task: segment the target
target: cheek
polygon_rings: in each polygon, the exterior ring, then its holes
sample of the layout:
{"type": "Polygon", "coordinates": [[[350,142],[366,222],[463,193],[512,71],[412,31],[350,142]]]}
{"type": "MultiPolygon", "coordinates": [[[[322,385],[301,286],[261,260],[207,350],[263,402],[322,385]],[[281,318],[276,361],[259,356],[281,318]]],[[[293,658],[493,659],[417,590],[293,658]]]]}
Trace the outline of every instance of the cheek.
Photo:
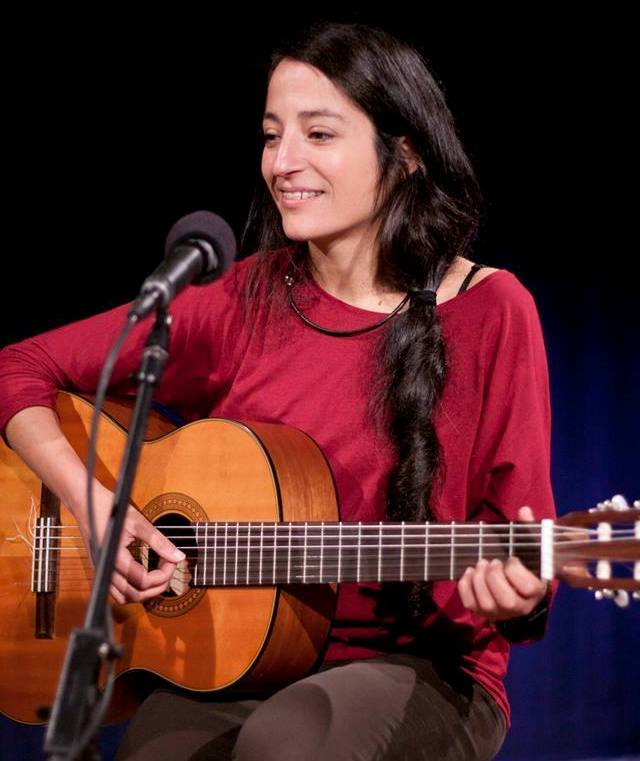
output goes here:
{"type": "Polygon", "coordinates": [[[277,204],[277,200],[272,186],[273,184],[273,180],[272,163],[268,155],[263,153],[261,161],[261,173],[270,195],[277,204]]]}
{"type": "Polygon", "coordinates": [[[346,151],[332,166],[330,170],[333,176],[339,179],[339,184],[342,190],[354,200],[368,201],[377,186],[379,174],[379,168],[377,156],[369,152],[354,150],[352,152],[346,151]]]}
{"type": "Polygon", "coordinates": [[[272,175],[271,168],[271,163],[267,154],[263,152],[261,160],[261,172],[264,179],[268,182],[272,175]]]}

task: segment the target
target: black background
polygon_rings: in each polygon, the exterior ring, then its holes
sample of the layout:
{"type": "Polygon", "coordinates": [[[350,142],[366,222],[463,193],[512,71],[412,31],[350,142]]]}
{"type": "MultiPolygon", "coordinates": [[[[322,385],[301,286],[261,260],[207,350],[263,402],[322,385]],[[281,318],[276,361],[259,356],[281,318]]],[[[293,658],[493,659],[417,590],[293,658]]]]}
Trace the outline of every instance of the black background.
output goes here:
{"type": "MultiPolygon", "coordinates": [[[[259,179],[259,144],[256,138],[263,102],[262,65],[282,34],[322,15],[276,5],[254,11],[240,10],[223,21],[195,11],[157,13],[146,18],[106,12],[89,17],[52,15],[13,21],[4,32],[10,45],[4,124],[4,289],[1,342],[5,343],[132,299],[141,281],[162,257],[164,236],[177,217],[199,208],[210,208],[228,219],[237,235],[241,232],[253,187],[259,179]]],[[[606,309],[614,298],[631,293],[633,259],[630,199],[636,184],[629,156],[632,144],[628,83],[630,21],[615,14],[567,17],[537,7],[527,11],[470,13],[461,6],[435,11],[427,4],[419,20],[406,9],[373,13],[358,4],[342,11],[325,11],[324,18],[379,24],[418,45],[442,84],[464,142],[476,167],[486,199],[484,223],[473,258],[512,269],[538,295],[570,299],[572,289],[586,287],[606,309]]]]}

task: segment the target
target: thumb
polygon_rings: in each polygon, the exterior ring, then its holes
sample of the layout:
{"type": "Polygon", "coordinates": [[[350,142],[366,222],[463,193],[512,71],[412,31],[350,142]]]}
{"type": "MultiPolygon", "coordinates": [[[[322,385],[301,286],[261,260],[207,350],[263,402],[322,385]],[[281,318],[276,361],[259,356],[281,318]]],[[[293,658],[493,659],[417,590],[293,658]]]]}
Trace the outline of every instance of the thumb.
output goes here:
{"type": "Polygon", "coordinates": [[[517,515],[519,521],[526,522],[534,522],[535,519],[533,513],[532,509],[528,506],[522,506],[518,511],[517,515]]]}
{"type": "Polygon", "coordinates": [[[160,557],[172,563],[176,563],[185,559],[185,553],[181,551],[157,529],[150,522],[140,533],[140,538],[148,544],[150,548],[156,552],[160,557]]]}

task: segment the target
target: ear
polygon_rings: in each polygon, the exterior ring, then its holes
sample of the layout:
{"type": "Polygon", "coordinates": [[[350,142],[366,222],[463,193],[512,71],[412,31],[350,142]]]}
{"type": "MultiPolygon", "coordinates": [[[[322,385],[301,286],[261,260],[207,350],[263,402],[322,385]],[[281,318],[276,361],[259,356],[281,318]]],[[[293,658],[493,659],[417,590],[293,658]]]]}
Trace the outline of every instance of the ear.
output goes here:
{"type": "Polygon", "coordinates": [[[409,172],[409,174],[413,174],[418,167],[419,166],[423,166],[421,159],[415,150],[409,138],[405,136],[402,136],[399,141],[399,145],[403,161],[409,172]]]}

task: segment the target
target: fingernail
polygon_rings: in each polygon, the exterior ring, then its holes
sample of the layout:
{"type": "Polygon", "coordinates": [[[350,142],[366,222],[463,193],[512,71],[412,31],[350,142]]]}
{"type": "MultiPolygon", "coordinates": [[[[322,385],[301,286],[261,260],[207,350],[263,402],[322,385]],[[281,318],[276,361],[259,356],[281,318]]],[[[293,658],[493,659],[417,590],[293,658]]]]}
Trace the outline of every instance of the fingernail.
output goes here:
{"type": "Polygon", "coordinates": [[[177,561],[179,562],[185,559],[186,557],[185,553],[177,549],[175,549],[173,553],[173,558],[177,561]]]}

